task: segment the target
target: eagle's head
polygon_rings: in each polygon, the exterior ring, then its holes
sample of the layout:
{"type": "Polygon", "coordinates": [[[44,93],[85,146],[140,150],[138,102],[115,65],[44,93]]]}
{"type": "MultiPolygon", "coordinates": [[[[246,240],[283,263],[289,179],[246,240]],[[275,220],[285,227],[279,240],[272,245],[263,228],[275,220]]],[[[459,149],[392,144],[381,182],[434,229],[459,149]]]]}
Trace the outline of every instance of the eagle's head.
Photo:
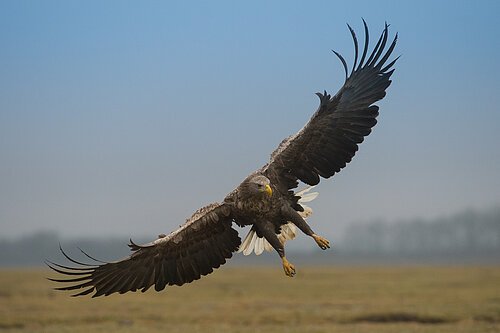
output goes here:
{"type": "Polygon", "coordinates": [[[244,196],[249,197],[271,197],[273,192],[270,184],[270,180],[266,177],[262,175],[255,175],[248,178],[242,183],[241,187],[241,191],[244,196]]]}

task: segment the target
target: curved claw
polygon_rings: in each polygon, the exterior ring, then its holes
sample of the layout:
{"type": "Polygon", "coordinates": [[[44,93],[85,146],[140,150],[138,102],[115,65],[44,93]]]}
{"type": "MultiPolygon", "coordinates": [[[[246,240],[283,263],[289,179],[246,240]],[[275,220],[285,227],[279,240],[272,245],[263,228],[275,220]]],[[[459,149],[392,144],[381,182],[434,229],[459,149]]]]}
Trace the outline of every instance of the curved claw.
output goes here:
{"type": "Polygon", "coordinates": [[[326,250],[326,249],[330,248],[330,242],[326,239],[322,237],[315,234],[312,235],[312,236],[318,245],[322,250],[326,250]]]}
{"type": "Polygon", "coordinates": [[[290,277],[294,277],[296,273],[296,271],[294,265],[289,262],[288,261],[284,256],[282,259],[283,264],[283,268],[285,272],[286,275],[290,277]]]}

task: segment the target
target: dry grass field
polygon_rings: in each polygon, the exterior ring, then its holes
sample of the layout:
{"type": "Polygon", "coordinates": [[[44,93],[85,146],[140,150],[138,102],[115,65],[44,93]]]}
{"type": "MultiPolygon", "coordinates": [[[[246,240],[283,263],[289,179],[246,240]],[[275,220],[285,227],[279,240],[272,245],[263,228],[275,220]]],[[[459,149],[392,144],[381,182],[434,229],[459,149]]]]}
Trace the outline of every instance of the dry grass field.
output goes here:
{"type": "Polygon", "coordinates": [[[71,298],[68,293],[51,291],[54,284],[44,278],[53,274],[46,270],[10,269],[0,270],[0,332],[122,332],[222,332],[468,332],[500,332],[500,267],[300,267],[295,279],[286,278],[279,267],[225,267],[195,283],[181,287],[169,287],[163,292],[132,293],[101,298],[71,298]]]}

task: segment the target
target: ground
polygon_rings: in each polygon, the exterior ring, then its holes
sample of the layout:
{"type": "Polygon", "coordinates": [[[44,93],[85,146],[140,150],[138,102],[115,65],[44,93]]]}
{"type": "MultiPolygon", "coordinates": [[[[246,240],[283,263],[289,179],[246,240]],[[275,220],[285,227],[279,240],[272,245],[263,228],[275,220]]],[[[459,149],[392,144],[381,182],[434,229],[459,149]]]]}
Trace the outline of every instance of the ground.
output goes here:
{"type": "Polygon", "coordinates": [[[33,269],[0,269],[0,332],[54,332],[173,332],[299,332],[303,333],[342,332],[500,332],[500,267],[347,267],[343,266],[323,267],[298,267],[296,277],[288,278],[283,273],[281,265],[260,267],[233,267],[226,265],[208,277],[184,287],[168,287],[162,292],[132,293],[101,298],[71,298],[68,293],[50,290],[55,284],[44,277],[55,275],[47,270],[33,269]]]}

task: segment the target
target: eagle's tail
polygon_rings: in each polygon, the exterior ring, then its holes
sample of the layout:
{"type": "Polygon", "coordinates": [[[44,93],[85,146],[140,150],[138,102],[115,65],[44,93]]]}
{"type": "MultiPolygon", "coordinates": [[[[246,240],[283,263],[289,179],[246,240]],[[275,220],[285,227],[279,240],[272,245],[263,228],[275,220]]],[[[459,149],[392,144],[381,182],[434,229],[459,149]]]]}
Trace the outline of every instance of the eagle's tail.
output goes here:
{"type": "MultiPolygon", "coordinates": [[[[258,237],[256,231],[252,228],[247,235],[240,246],[238,253],[242,252],[245,255],[250,255],[253,251],[257,255],[262,254],[264,250],[268,251],[272,251],[273,249],[270,243],[264,238],[258,237]]],[[[304,209],[304,211],[298,213],[304,218],[309,217],[313,212],[311,208],[304,204],[313,200],[318,196],[319,192],[310,192],[315,186],[311,186],[296,193],[295,195],[301,198],[297,201],[304,209]]],[[[282,225],[280,234],[277,236],[283,245],[287,240],[295,239],[297,227],[291,222],[286,223],[288,224],[282,225]]]]}

